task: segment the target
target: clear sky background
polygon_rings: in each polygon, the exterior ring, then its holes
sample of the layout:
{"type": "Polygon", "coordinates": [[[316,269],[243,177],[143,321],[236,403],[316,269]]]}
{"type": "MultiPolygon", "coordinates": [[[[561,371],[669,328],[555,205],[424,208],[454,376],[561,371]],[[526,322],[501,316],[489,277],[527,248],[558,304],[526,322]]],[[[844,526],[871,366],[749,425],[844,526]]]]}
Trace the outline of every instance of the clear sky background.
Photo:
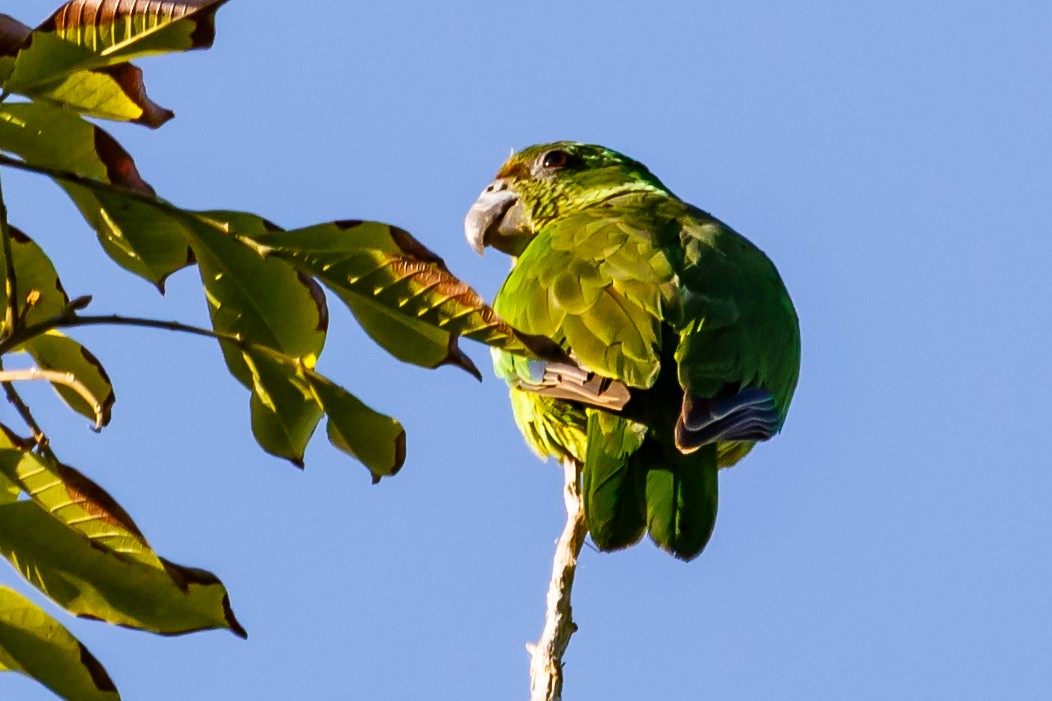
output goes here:
{"type": "MultiPolygon", "coordinates": [[[[1052,403],[1052,86],[1052,5],[1044,0],[998,2],[404,2],[300,3],[234,0],[219,11],[217,45],[210,51],[142,61],[152,98],[178,113],[163,129],[112,128],[161,195],[184,207],[250,209],[288,227],[342,218],[374,219],[402,225],[445,257],[452,270],[492,298],[509,266],[499,253],[477,258],[462,239],[462,215],[512,148],[558,139],[585,140],[619,149],[646,163],[674,191],[745,233],[775,260],[799,310],[804,345],[801,381],[783,433],[722,476],[719,523],[705,554],[686,565],[645,543],[613,555],[584,550],[573,600],[579,629],[567,655],[567,699],[1026,699],[1052,689],[1052,547],[1052,403]]],[[[131,512],[156,549],[170,560],[213,570],[225,581],[248,641],[220,631],[167,639],[56,614],[101,658],[127,699],[526,699],[528,642],[539,635],[554,540],[562,527],[561,472],[531,455],[513,425],[503,385],[488,373],[482,385],[453,367],[428,371],[400,364],[372,345],[336,301],[322,369],[375,407],[401,418],[409,433],[409,459],[398,477],[370,487],[367,471],[315,438],[304,473],[261,452],[248,431],[248,393],[225,373],[218,348],[207,340],[133,329],[91,330],[74,334],[102,359],[117,387],[113,424],[97,437],[42,389],[32,393],[59,456],[98,480],[131,512]]],[[[10,218],[52,253],[70,295],[95,294],[93,310],[207,322],[196,270],[174,275],[165,298],[109,261],[71,204],[46,180],[3,171],[10,218]]],[[[19,675],[2,675],[0,696],[7,699],[51,698],[19,675]]],[[[3,10],[33,25],[54,9],[49,1],[13,0],[3,10]]],[[[464,342],[477,364],[488,368],[487,349],[464,342]]]]}

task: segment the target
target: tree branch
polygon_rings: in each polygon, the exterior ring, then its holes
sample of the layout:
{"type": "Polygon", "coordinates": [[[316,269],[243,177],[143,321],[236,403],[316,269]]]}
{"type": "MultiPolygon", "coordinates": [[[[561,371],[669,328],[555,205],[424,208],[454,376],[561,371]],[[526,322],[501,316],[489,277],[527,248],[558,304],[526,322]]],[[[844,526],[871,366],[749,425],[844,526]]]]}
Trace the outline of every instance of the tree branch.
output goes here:
{"type": "Polygon", "coordinates": [[[92,409],[96,418],[95,427],[97,431],[102,428],[103,414],[103,408],[101,404],[88,387],[77,379],[73,373],[41,369],[37,367],[32,367],[27,369],[15,370],[0,370],[0,383],[7,385],[19,381],[38,381],[42,380],[68,387],[78,394],[92,409]]]}
{"type": "Polygon", "coordinates": [[[562,660],[572,635],[578,629],[572,619],[571,596],[578,556],[587,533],[580,487],[580,466],[572,459],[568,458],[563,461],[564,477],[564,501],[567,513],[567,522],[556,546],[552,575],[548,589],[546,622],[539,641],[535,644],[526,645],[531,657],[531,701],[562,701],[563,665],[562,660]]]}
{"type": "MultiPolygon", "coordinates": [[[[0,383],[8,400],[15,408],[32,433],[32,437],[39,451],[46,456],[55,459],[54,453],[50,449],[48,438],[33,416],[29,408],[22,399],[10,381],[0,383]]],[[[2,371],[2,358],[0,358],[0,371],[2,371]]]]}
{"type": "Polygon", "coordinates": [[[239,346],[256,348],[256,344],[245,341],[239,335],[219,332],[185,324],[179,322],[115,315],[76,315],[76,310],[84,307],[91,298],[79,298],[72,301],[69,306],[54,316],[41,322],[20,328],[16,334],[0,341],[0,355],[10,352],[23,343],[54,329],[98,325],[112,325],[164,329],[227,341],[239,346]]]}

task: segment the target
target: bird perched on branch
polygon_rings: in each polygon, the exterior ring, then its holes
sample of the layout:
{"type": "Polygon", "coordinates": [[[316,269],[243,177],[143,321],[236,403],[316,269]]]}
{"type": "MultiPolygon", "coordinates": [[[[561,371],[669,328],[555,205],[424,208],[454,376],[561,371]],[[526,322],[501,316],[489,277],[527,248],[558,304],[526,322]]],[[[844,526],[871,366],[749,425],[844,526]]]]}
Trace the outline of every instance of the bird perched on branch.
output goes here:
{"type": "Polygon", "coordinates": [[[481,254],[487,245],[514,257],[514,266],[494,301],[495,310],[517,330],[550,338],[565,352],[565,358],[533,359],[493,350],[495,372],[509,384],[514,417],[529,446],[541,456],[575,460],[580,465],[586,522],[595,544],[603,551],[634,545],[646,531],[659,546],[685,561],[694,558],[707,544],[717,516],[717,468],[730,466],[781,429],[799,376],[800,341],[797,315],[779,274],[763,252],[730,227],[672,194],[643,164],[605,147],[570,142],[532,146],[512,155],[472,206],[464,223],[468,242],[481,254]]]}

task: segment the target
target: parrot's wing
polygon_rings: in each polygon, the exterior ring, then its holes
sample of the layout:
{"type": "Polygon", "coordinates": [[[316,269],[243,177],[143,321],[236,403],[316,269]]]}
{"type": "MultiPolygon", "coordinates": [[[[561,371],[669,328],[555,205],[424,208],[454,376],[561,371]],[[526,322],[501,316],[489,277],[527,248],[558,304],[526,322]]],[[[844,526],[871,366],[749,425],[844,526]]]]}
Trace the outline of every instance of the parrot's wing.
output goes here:
{"type": "Polygon", "coordinates": [[[495,308],[502,317],[518,330],[551,338],[567,347],[586,371],[621,381],[629,387],[651,387],[658,376],[661,328],[668,306],[674,303],[676,278],[672,264],[658,242],[660,234],[648,209],[636,202],[611,201],[562,218],[541,230],[517,262],[496,299],[495,308]]]}
{"type": "MultiPolygon", "coordinates": [[[[681,414],[676,427],[676,445],[682,452],[690,452],[708,443],[724,444],[767,440],[780,431],[799,370],[799,328],[795,312],[776,269],[762,251],[721,222],[702,211],[687,205],[680,220],[684,260],[679,272],[683,321],[678,327],[679,339],[675,354],[679,383],[684,391],[681,414]]],[[[720,465],[733,464],[735,459],[725,450],[720,465]]]]}
{"type": "Polygon", "coordinates": [[[631,398],[629,388],[621,382],[586,370],[571,362],[564,363],[539,360],[526,360],[527,373],[517,372],[510,382],[513,387],[544,396],[578,402],[585,405],[615,411],[621,411],[631,398]]]}
{"type": "Polygon", "coordinates": [[[684,393],[682,408],[675,430],[676,447],[683,453],[690,453],[705,444],[734,441],[762,441],[773,437],[778,431],[782,422],[782,415],[778,410],[774,397],[768,389],[761,387],[748,387],[728,396],[709,398],[700,398],[688,393],[684,393]]]}

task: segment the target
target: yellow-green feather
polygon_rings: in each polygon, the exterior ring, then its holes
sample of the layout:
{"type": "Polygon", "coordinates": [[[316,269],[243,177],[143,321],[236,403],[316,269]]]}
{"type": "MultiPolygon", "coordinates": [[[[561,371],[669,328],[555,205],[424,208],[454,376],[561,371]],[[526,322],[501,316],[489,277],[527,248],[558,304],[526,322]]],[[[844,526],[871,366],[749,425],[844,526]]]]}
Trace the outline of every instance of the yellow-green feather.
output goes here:
{"type": "MultiPolygon", "coordinates": [[[[646,528],[660,546],[687,560],[703,549],[716,518],[716,468],[732,465],[752,449],[751,441],[720,442],[684,456],[674,447],[673,430],[684,390],[705,399],[731,386],[761,385],[772,391],[783,419],[795,387],[799,365],[799,331],[795,312],[776,269],[759,249],[716,219],[674,197],[643,165],[603,148],[563,142],[530,148],[514,156],[498,175],[510,179],[529,215],[534,234],[495,300],[496,311],[516,329],[553,338],[586,369],[627,384],[646,397],[630,419],[512,388],[514,416],[528,443],[538,454],[584,462],[585,506],[592,537],[603,550],[633,544],[646,528]],[[577,165],[566,172],[537,177],[529,165],[552,147],[568,151],[577,165]]],[[[526,366],[497,351],[494,355],[496,372],[512,384],[526,366]]]]}

